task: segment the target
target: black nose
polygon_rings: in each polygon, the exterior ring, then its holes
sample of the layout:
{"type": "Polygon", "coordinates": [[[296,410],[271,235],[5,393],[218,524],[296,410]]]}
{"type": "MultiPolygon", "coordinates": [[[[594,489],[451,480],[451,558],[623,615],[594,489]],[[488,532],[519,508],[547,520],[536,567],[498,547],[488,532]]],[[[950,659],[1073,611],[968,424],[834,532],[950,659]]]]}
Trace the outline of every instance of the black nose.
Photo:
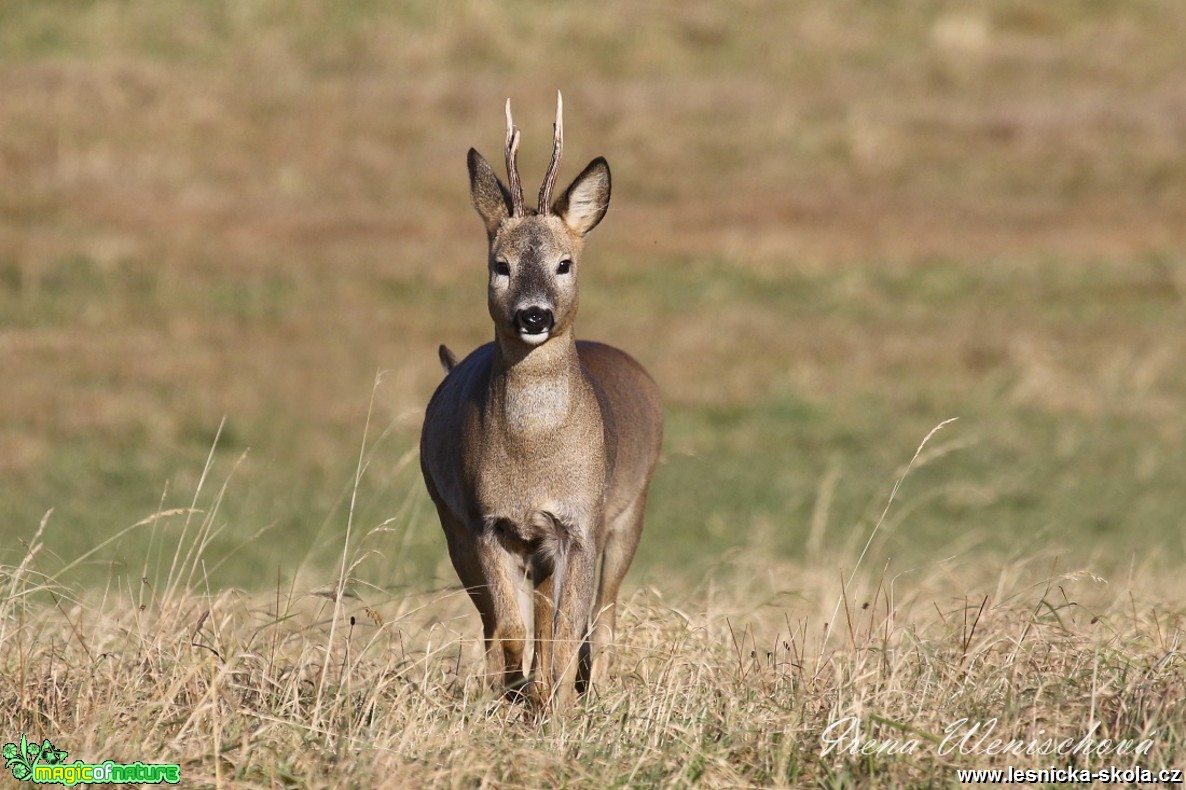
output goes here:
{"type": "Polygon", "coordinates": [[[552,310],[534,306],[516,312],[514,318],[516,327],[522,332],[529,334],[539,334],[550,331],[554,325],[554,319],[552,310]]]}

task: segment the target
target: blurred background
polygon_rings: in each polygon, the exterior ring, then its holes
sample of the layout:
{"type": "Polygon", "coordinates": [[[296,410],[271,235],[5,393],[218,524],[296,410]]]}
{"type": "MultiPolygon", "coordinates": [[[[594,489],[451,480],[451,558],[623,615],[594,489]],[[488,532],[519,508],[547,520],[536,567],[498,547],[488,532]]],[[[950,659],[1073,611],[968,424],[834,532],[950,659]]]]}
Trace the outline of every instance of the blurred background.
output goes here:
{"type": "Polygon", "coordinates": [[[168,574],[178,552],[200,552],[199,575],[212,585],[313,585],[334,579],[353,498],[352,575],[385,591],[456,584],[415,458],[422,409],[440,378],[438,343],[464,353],[489,339],[482,227],[469,202],[464,156],[470,145],[500,161],[505,98],[514,100],[526,192],[533,195],[547,161],[556,89],[566,97],[565,185],[593,156],[606,155],[615,175],[611,210],[586,247],[579,334],[625,347],[653,371],[666,395],[669,431],[632,584],[696,583],[746,549],[851,567],[918,444],[943,419],[959,417],[928,442],[873,541],[877,566],[917,567],[952,556],[988,563],[1048,551],[1116,573],[1147,562],[1180,563],[1186,553],[1186,49],[1186,6],[1178,2],[742,2],[462,3],[286,0],[3,0],[0,12],[0,564],[16,564],[44,519],[39,571],[88,584],[131,585],[168,574]]]}

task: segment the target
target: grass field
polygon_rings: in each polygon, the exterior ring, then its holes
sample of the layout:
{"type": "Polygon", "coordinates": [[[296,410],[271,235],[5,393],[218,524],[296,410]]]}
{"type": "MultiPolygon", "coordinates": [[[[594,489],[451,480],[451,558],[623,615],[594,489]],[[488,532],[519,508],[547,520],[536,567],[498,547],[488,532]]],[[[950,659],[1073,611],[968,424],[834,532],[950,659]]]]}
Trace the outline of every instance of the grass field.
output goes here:
{"type": "Polygon", "coordinates": [[[5,589],[0,694],[33,738],[80,732],[69,751],[90,757],[145,743],[160,761],[175,754],[196,783],[368,785],[382,771],[397,783],[615,784],[845,784],[871,773],[887,784],[950,783],[950,768],[996,761],[821,758],[818,733],[830,720],[864,712],[933,734],[960,716],[999,715],[1011,738],[1092,719],[1122,734],[1159,730],[1157,764],[1185,766],[1181,719],[1181,566],[1186,557],[1186,51],[1180,43],[1186,8],[1174,2],[810,3],[557,4],[544,14],[528,3],[235,2],[10,0],[0,5],[0,584],[5,589]],[[600,153],[614,168],[614,201],[586,249],[579,334],[628,348],[657,376],[667,401],[667,435],[642,546],[631,574],[621,684],[589,703],[589,717],[538,733],[476,695],[476,619],[459,598],[414,453],[423,407],[439,379],[437,343],[465,351],[488,339],[482,226],[469,204],[463,157],[471,145],[498,160],[506,96],[523,131],[522,170],[531,189],[546,163],[555,89],[566,101],[565,182],[600,153]],[[112,711],[101,706],[138,663],[153,669],[112,711]],[[947,418],[916,460],[887,512],[885,504],[923,437],[947,418]],[[352,597],[333,607],[343,556],[352,597]],[[449,766],[471,736],[475,767],[449,766]],[[277,755],[252,767],[238,750],[251,747],[277,755]]]}
{"type": "Polygon", "coordinates": [[[68,752],[68,761],[176,764],[184,787],[539,787],[955,786],[961,770],[1159,771],[1181,767],[1186,753],[1180,578],[1151,590],[1146,567],[1110,582],[1047,553],[1000,565],[959,557],[891,576],[874,567],[837,579],[830,555],[812,564],[774,559],[769,549],[739,552],[703,586],[671,595],[653,587],[637,588],[624,602],[614,682],[586,698],[577,712],[539,724],[515,703],[492,699],[472,673],[482,659],[469,601],[460,591],[387,597],[303,594],[279,587],[269,594],[186,586],[184,563],[168,585],[113,589],[81,598],[27,571],[36,562],[34,542],[29,561],[10,578],[0,630],[7,652],[0,698],[12,728],[68,752]]]}

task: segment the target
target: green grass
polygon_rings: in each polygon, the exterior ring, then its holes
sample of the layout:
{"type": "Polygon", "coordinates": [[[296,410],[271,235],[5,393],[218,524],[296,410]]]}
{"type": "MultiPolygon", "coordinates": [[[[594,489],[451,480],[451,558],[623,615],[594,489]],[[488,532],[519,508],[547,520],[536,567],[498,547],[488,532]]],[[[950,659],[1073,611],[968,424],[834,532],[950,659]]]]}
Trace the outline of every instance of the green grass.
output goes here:
{"type": "MultiPolygon", "coordinates": [[[[625,347],[651,369],[666,395],[667,433],[641,548],[626,589],[648,598],[634,621],[646,650],[670,648],[679,611],[698,610],[723,635],[714,607],[746,612],[751,598],[719,595],[747,579],[777,605],[766,630],[831,596],[872,535],[864,571],[919,579],[918,606],[950,613],[1034,558],[1123,580],[1135,569],[1167,588],[1185,556],[1186,380],[1186,171],[1180,152],[1183,6],[1171,2],[1031,4],[757,2],[726,12],[712,5],[562,4],[540,14],[534,4],[230,2],[7,2],[0,11],[0,566],[18,568],[48,512],[29,577],[50,580],[67,613],[36,589],[4,611],[29,657],[77,623],[89,630],[115,616],[94,590],[118,591],[125,603],[170,584],[191,596],[256,595],[313,596],[333,585],[350,521],[351,588],[369,608],[395,607],[456,583],[414,456],[424,406],[440,378],[435,349],[442,342],[463,353],[488,339],[481,227],[469,204],[463,157],[471,145],[497,160],[504,98],[514,98],[526,183],[543,173],[554,90],[563,89],[568,117],[563,181],[601,153],[614,167],[614,203],[586,248],[579,334],[625,347]],[[923,435],[955,416],[929,443],[876,532],[890,491],[923,435]],[[188,553],[200,525],[203,547],[181,577],[172,558],[188,553]],[[42,637],[26,630],[41,617],[55,624],[42,637]]],[[[875,761],[821,762],[790,738],[844,705],[825,695],[769,731],[713,741],[744,694],[743,670],[705,680],[686,730],[638,724],[625,746],[598,739],[587,773],[536,755],[521,775],[585,783],[616,759],[638,767],[618,783],[850,783],[883,769],[875,761]],[[696,756],[686,767],[668,758],[674,749],[696,756]]],[[[465,691],[476,626],[462,604],[450,651],[424,646],[416,670],[447,702],[414,715],[493,727],[465,691]]],[[[1149,667],[1150,626],[1140,611],[1126,620],[1133,635],[1090,654],[1149,667]]],[[[415,754],[426,782],[461,740],[438,746],[391,746],[403,770],[415,754]]],[[[510,776],[505,742],[486,732],[480,770],[510,776]]],[[[948,654],[960,640],[950,618],[916,620],[948,654]]],[[[886,780],[908,785],[949,776],[894,763],[886,780]]],[[[432,614],[408,603],[399,628],[420,638],[432,614]]],[[[262,776],[324,780],[297,757],[262,776]]],[[[161,605],[162,634],[188,633],[192,617],[161,605]]],[[[610,702],[590,728],[608,740],[625,699],[610,702]]],[[[377,662],[383,707],[406,675],[377,662]]],[[[918,647],[912,672],[937,660],[907,627],[900,642],[918,647]]],[[[239,609],[225,621],[237,644],[250,642],[239,609]]],[[[98,716],[93,742],[106,743],[119,726],[98,716]]],[[[567,749],[574,741],[523,734],[533,745],[567,749]]],[[[262,708],[292,725],[306,708],[262,708]]],[[[635,697],[659,672],[623,680],[635,697]]],[[[1034,596],[1005,618],[1020,629],[1034,596]]],[[[724,661],[728,645],[691,643],[724,661]]],[[[317,729],[317,748],[344,749],[317,729]]],[[[853,662],[873,649],[849,639],[853,662]]]]}
{"type": "MultiPolygon", "coordinates": [[[[855,346],[865,335],[886,346],[863,361],[878,390],[836,382],[813,396],[795,385],[796,359],[735,356],[731,341],[710,349],[697,371],[692,360],[704,350],[689,347],[687,360],[663,360],[692,370],[693,393],[670,392],[666,451],[657,482],[639,568],[697,568],[697,557],[747,544],[749,530],[777,532],[776,547],[793,557],[805,542],[825,477],[837,475],[826,518],[827,541],[843,547],[865,526],[904,452],[938,420],[956,416],[951,450],[933,472],[926,468],[906,493],[915,502],[895,541],[895,554],[916,562],[980,534],[978,545],[1006,553],[1018,538],[1034,536],[1098,556],[1151,548],[1169,559],[1179,556],[1182,501],[1175,480],[1184,458],[1173,432],[1181,429],[1181,416],[1165,410],[1182,381],[1156,349],[1157,337],[1182,319],[1171,289],[1159,284],[1165,264],[1153,261],[1098,268],[1090,285],[1041,264],[1003,276],[961,274],[950,265],[937,264],[907,273],[782,278],[730,271],[725,264],[691,267],[677,287],[664,290],[653,273],[615,278],[631,309],[648,293],[660,294],[651,320],[677,322],[680,307],[695,315],[724,315],[737,335],[786,321],[806,342],[790,351],[831,368],[832,358],[871,353],[855,346]],[[1066,337],[1068,360],[1056,360],[1050,351],[1018,349],[989,333],[944,346],[943,327],[955,315],[981,315],[993,326],[1026,321],[1025,312],[1043,304],[1046,338],[1066,337]],[[1149,384],[1134,383],[1143,362],[1121,358],[1132,335],[1146,336],[1155,370],[1149,384]],[[922,359],[893,348],[896,334],[932,348],[922,359]],[[842,303],[847,289],[862,291],[863,312],[842,303]],[[803,327],[817,321],[829,327],[818,336],[803,327]],[[1076,360],[1099,371],[1071,369],[1076,360]]],[[[9,523],[33,524],[53,507],[51,547],[68,558],[68,542],[85,545],[162,507],[182,507],[214,439],[217,415],[188,414],[164,447],[152,424],[100,431],[54,445],[35,475],[13,480],[21,492],[7,497],[9,523]]],[[[365,417],[360,386],[348,436],[336,437],[331,458],[300,458],[302,436],[290,415],[261,414],[252,422],[230,414],[215,453],[227,475],[226,534],[212,546],[212,555],[234,551],[214,579],[233,583],[253,574],[296,571],[271,559],[270,537],[241,550],[244,537],[260,530],[333,551],[345,519],[343,491],[350,481],[365,417]]],[[[430,562],[420,579],[375,567],[377,584],[426,582],[439,577],[440,542],[413,464],[394,476],[385,469],[415,445],[414,423],[393,426],[373,453],[358,499],[368,525],[379,525],[408,497],[418,498],[414,544],[430,562]]],[[[225,290],[235,304],[220,306],[217,290],[204,310],[229,326],[265,327],[281,320],[279,302],[306,300],[282,279],[225,290]]],[[[128,397],[127,378],[92,367],[71,373],[76,397],[128,397]]],[[[416,307],[409,294],[436,290],[413,281],[389,285],[387,301],[404,310],[416,307]]],[[[134,535],[122,542],[112,562],[134,573],[139,545],[134,535]]],[[[89,288],[92,297],[126,299],[125,279],[89,288]]],[[[94,276],[88,267],[71,265],[49,280],[60,283],[94,276]]],[[[167,400],[172,390],[164,382],[137,394],[151,401],[167,400]]],[[[600,316],[611,311],[609,296],[592,296],[585,309],[600,316]]],[[[71,289],[49,285],[39,301],[61,304],[71,289]]]]}

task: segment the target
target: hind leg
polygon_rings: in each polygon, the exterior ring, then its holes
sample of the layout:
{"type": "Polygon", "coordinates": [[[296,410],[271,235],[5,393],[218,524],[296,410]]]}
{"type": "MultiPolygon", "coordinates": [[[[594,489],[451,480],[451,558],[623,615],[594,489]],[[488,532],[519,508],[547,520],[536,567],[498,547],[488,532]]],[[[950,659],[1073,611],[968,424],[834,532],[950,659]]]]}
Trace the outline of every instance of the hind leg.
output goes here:
{"type": "Polygon", "coordinates": [[[554,619],[554,580],[551,569],[537,562],[533,566],[533,579],[534,589],[532,597],[533,608],[534,650],[532,665],[532,674],[533,690],[540,699],[550,694],[554,619]]]}
{"type": "Polygon", "coordinates": [[[590,636],[583,648],[577,682],[578,690],[583,693],[590,684],[605,683],[613,660],[613,644],[616,628],[616,603],[622,581],[629,568],[641,538],[646,499],[644,492],[608,525],[597,595],[593,612],[590,636]]]}

